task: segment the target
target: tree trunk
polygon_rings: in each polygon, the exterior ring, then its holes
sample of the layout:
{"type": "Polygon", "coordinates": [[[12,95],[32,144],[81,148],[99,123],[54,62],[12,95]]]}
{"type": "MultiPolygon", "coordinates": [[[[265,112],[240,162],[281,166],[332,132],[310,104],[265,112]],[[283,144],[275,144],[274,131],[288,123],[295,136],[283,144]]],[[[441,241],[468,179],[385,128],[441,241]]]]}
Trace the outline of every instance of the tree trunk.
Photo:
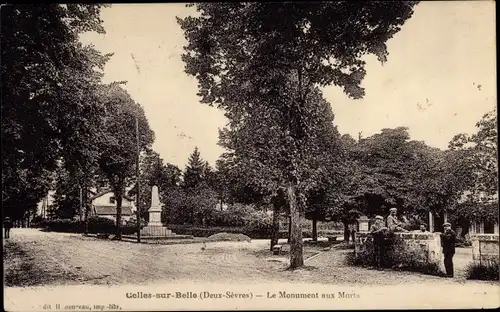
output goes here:
{"type": "Polygon", "coordinates": [[[84,234],[88,236],[89,224],[90,206],[88,202],[88,192],[87,185],[84,181],[82,196],[82,200],[84,212],[84,219],[85,221],[84,234]]]}
{"type": "Polygon", "coordinates": [[[124,191],[123,183],[120,183],[117,194],[115,194],[116,198],[116,233],[114,239],[117,240],[121,240],[122,238],[121,233],[122,209],[123,189],[124,191]]]}
{"type": "Polygon", "coordinates": [[[295,269],[299,267],[303,266],[304,262],[303,255],[303,249],[302,232],[300,222],[300,212],[296,195],[297,191],[296,186],[290,183],[287,188],[289,207],[290,205],[290,215],[291,217],[290,222],[291,226],[290,245],[290,269],[295,269]]]}
{"type": "Polygon", "coordinates": [[[343,219],[342,221],[344,226],[344,241],[345,243],[349,243],[350,236],[349,225],[349,221],[347,219],[343,219]]]}
{"type": "Polygon", "coordinates": [[[317,231],[317,219],[313,219],[312,222],[312,241],[318,242],[317,241],[318,236],[317,231]]]}
{"type": "Polygon", "coordinates": [[[288,218],[288,230],[287,243],[290,243],[291,233],[291,218],[290,216],[286,217],[288,218]]]}
{"type": "Polygon", "coordinates": [[[280,205],[277,203],[273,203],[273,213],[272,228],[271,235],[270,250],[272,251],[273,246],[277,244],[279,239],[279,219],[280,205]]]}
{"type": "Polygon", "coordinates": [[[121,230],[122,202],[122,196],[121,194],[116,197],[116,233],[114,239],[117,240],[121,240],[121,230]]]}

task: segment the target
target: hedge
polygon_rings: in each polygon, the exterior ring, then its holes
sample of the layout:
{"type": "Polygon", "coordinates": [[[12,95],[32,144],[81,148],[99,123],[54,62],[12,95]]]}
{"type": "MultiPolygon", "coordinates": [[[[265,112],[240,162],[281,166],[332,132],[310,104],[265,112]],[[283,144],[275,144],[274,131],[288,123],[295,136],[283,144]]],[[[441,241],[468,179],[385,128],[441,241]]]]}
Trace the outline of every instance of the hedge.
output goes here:
{"type": "MultiPolygon", "coordinates": [[[[229,233],[243,234],[248,236],[253,239],[271,239],[271,230],[266,228],[262,229],[258,229],[250,227],[196,227],[189,225],[178,225],[172,224],[167,226],[170,229],[177,234],[184,235],[191,235],[195,237],[208,237],[215,234],[224,232],[229,233]]],[[[318,231],[318,235],[322,234],[331,235],[340,234],[336,231],[318,231]]],[[[288,238],[288,232],[286,229],[285,231],[281,230],[279,233],[279,238],[284,239],[288,238]]],[[[302,231],[303,238],[311,238],[312,235],[311,231],[302,231]]]]}
{"type": "MultiPolygon", "coordinates": [[[[56,232],[77,233],[85,233],[85,221],[76,220],[70,219],[56,219],[52,220],[45,220],[39,225],[47,230],[56,232]]],[[[88,233],[95,234],[112,234],[116,233],[116,226],[113,220],[101,217],[90,217],[88,221],[88,233]]],[[[126,225],[122,225],[121,230],[122,230],[122,234],[129,235],[135,234],[137,229],[134,224],[128,224],[126,225]]]]}

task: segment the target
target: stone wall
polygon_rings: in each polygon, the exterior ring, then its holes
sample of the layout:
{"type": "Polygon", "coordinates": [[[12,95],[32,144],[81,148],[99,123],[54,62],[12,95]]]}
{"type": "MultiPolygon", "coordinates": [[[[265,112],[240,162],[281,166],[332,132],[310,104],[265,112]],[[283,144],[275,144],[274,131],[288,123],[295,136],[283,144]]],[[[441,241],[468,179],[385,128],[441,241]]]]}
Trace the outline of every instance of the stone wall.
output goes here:
{"type": "Polygon", "coordinates": [[[499,234],[472,234],[471,237],[472,246],[473,260],[480,261],[496,260],[497,262],[499,259],[499,234]]]}
{"type": "MultiPolygon", "coordinates": [[[[395,233],[395,238],[399,238],[403,239],[408,246],[413,245],[417,245],[421,247],[423,251],[427,256],[427,260],[432,261],[432,260],[437,261],[441,263],[443,258],[441,246],[440,233],[432,233],[428,232],[424,233],[420,232],[406,232],[402,233],[395,233]]],[[[355,240],[355,254],[358,254],[364,251],[366,242],[371,236],[371,234],[367,232],[360,232],[356,233],[355,240]]]]}

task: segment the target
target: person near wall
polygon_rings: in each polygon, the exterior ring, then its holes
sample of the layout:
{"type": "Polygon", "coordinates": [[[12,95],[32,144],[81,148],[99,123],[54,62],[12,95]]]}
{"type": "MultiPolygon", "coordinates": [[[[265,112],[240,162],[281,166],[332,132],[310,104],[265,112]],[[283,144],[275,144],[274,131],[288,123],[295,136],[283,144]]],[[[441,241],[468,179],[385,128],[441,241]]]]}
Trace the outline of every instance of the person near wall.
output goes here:
{"type": "Polygon", "coordinates": [[[4,225],[4,237],[6,238],[10,238],[10,230],[12,226],[12,222],[10,218],[11,217],[5,217],[3,225],[4,225]]]}
{"type": "Polygon", "coordinates": [[[387,229],[384,224],[384,221],[382,216],[377,215],[375,218],[375,222],[371,225],[370,230],[373,239],[374,247],[374,251],[373,256],[374,254],[373,263],[375,268],[382,270],[384,266],[385,262],[386,251],[385,244],[385,232],[387,229]]]}
{"type": "Polygon", "coordinates": [[[402,227],[403,223],[398,220],[397,215],[397,208],[390,208],[390,213],[388,217],[387,218],[387,228],[392,232],[407,232],[407,230],[402,227]]]}
{"type": "Polygon", "coordinates": [[[455,253],[456,234],[451,228],[451,224],[447,222],[443,224],[444,231],[441,235],[441,244],[444,256],[444,264],[446,272],[446,277],[453,277],[454,275],[453,261],[453,257],[455,253]]]}
{"type": "Polygon", "coordinates": [[[350,235],[353,243],[355,243],[356,224],[355,221],[351,221],[348,226],[349,232],[350,235]]]}
{"type": "Polygon", "coordinates": [[[423,222],[420,226],[420,232],[425,233],[427,233],[427,225],[424,223],[423,222]]]}

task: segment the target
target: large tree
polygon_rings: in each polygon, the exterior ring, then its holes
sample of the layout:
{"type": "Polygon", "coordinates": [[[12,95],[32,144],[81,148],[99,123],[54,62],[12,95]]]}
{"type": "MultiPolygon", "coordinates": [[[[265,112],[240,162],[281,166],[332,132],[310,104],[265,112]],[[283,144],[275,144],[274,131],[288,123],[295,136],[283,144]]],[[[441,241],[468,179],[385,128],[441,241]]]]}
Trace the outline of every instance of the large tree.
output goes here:
{"type": "Polygon", "coordinates": [[[132,100],[129,94],[118,83],[114,83],[110,85],[103,87],[101,95],[105,106],[106,112],[99,149],[99,166],[106,177],[116,198],[116,239],[121,239],[121,206],[126,186],[131,185],[135,176],[135,167],[137,156],[136,121],[138,125],[139,149],[142,150],[152,145],[155,136],[149,126],[149,124],[143,109],[139,104],[132,100]]]}
{"type": "Polygon", "coordinates": [[[102,5],[90,4],[69,4],[65,5],[53,4],[33,4],[29,5],[14,5],[2,7],[1,39],[2,43],[2,147],[3,151],[2,192],[2,205],[7,213],[16,218],[23,215],[22,211],[14,214],[14,210],[31,206],[45,196],[50,186],[48,173],[55,169],[59,159],[63,156],[71,174],[78,177],[80,172],[86,172],[92,160],[91,142],[100,114],[95,90],[100,81],[103,67],[109,55],[103,56],[91,46],[83,46],[78,39],[80,33],[91,31],[104,33],[99,14],[102,5]]]}
{"type": "Polygon", "coordinates": [[[497,120],[496,111],[492,110],[484,115],[476,124],[477,132],[471,135],[465,134],[457,134],[450,142],[449,146],[451,150],[450,153],[453,158],[455,178],[453,182],[458,199],[457,204],[451,208],[451,216],[467,229],[470,221],[480,220],[492,222],[498,222],[498,151],[497,120]]]}
{"type": "Polygon", "coordinates": [[[280,159],[280,170],[286,185],[286,195],[290,208],[292,229],[290,263],[292,269],[303,265],[300,211],[304,196],[298,192],[303,172],[299,159],[308,154],[304,147],[315,135],[317,110],[305,111],[306,103],[313,94],[314,86],[335,84],[343,88],[350,97],[359,98],[365,94],[360,84],[365,74],[363,55],[372,53],[378,56],[379,60],[384,61],[388,53],[385,43],[399,30],[401,26],[412,14],[415,1],[400,2],[311,2],[281,3],[266,2],[238,3],[195,3],[199,15],[178,20],[188,41],[183,58],[186,64],[186,72],[198,79],[202,102],[224,109],[229,120],[235,121],[237,125],[242,118],[253,118],[260,121],[263,127],[275,127],[279,135],[275,141],[277,145],[271,158],[280,159]]]}

